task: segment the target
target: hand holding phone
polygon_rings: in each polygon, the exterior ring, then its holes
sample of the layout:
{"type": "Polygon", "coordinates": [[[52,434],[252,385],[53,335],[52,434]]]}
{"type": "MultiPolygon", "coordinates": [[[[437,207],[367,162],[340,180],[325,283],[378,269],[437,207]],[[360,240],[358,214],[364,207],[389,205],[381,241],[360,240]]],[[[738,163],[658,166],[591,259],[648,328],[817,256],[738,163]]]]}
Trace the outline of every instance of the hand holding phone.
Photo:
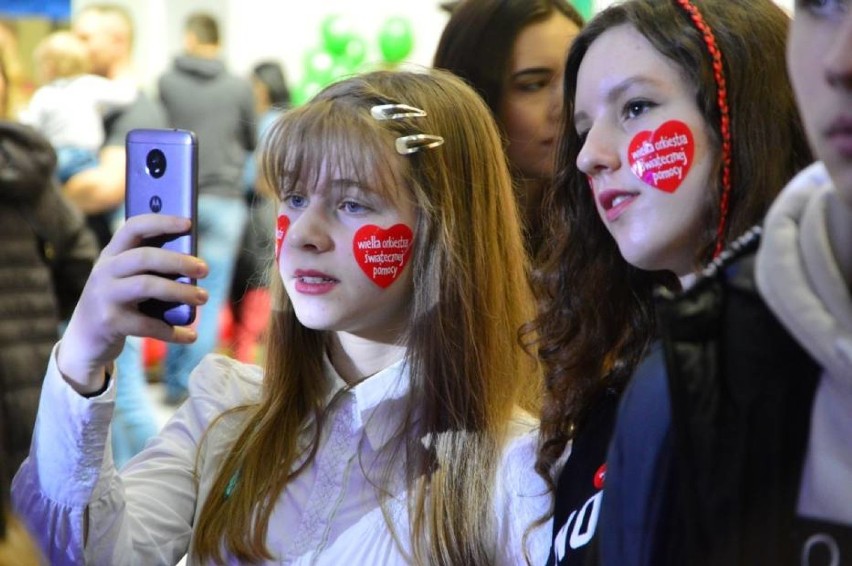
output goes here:
{"type": "MultiPolygon", "coordinates": [[[[195,256],[197,252],[196,242],[197,192],[197,142],[193,131],[173,129],[136,129],[128,132],[126,140],[126,188],[125,201],[126,219],[141,214],[157,213],[176,216],[190,219],[193,223],[189,232],[177,235],[165,235],[145,240],[142,245],[159,247],[195,256]]],[[[139,304],[139,309],[142,313],[164,321],[175,326],[187,326],[195,320],[195,306],[150,299],[139,304]]],[[[162,276],[195,286],[197,280],[175,274],[157,273],[162,276]]]]}

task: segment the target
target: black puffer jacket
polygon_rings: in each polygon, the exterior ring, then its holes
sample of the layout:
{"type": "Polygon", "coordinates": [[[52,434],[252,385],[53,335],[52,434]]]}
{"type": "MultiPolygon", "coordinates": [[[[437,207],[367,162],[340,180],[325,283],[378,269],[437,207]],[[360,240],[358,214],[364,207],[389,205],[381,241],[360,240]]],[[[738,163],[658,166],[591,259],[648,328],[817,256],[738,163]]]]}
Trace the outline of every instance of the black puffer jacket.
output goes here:
{"type": "Polygon", "coordinates": [[[32,129],[15,123],[0,121],[0,444],[0,481],[3,487],[2,496],[6,499],[9,482],[28,451],[36,413],[42,379],[51,350],[58,337],[58,323],[72,312],[97,255],[97,246],[93,235],[86,227],[83,216],[63,197],[53,179],[56,157],[49,143],[32,129]]]}
{"type": "Polygon", "coordinates": [[[737,241],[689,290],[676,295],[660,290],[656,307],[663,350],[654,350],[636,372],[623,396],[608,458],[606,489],[600,522],[602,562],[604,566],[779,566],[833,562],[805,562],[801,557],[808,531],[797,516],[797,501],[810,424],[811,406],[821,368],[793,338],[757,292],[754,274],[755,255],[759,242],[759,231],[753,230],[737,241]]]}
{"type": "Polygon", "coordinates": [[[744,257],[702,281],[684,295],[659,306],[667,357],[674,437],[673,492],[668,539],[670,564],[774,566],[803,563],[797,551],[796,506],[810,423],[812,401],[821,368],[793,338],[758,294],[754,277],[754,254],[759,238],[742,237],[744,257]]]}

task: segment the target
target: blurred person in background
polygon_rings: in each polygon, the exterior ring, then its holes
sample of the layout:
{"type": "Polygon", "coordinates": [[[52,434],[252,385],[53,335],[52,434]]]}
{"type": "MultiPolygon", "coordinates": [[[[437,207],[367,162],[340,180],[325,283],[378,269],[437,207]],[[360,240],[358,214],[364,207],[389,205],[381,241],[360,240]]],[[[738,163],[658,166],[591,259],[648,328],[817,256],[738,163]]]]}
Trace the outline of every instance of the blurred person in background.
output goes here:
{"type": "Polygon", "coordinates": [[[31,535],[15,514],[6,510],[7,506],[4,500],[0,506],[0,566],[37,566],[43,563],[42,556],[31,535]]]}
{"type": "Polygon", "coordinates": [[[583,18],[568,0],[466,0],[446,7],[452,14],[442,34],[433,61],[434,67],[448,70],[469,82],[488,104],[507,141],[507,150],[519,204],[523,213],[528,252],[536,254],[543,231],[541,209],[544,190],[552,181],[555,169],[555,155],[563,102],[562,84],[563,70],[568,49],[584,23],[583,18]]]}
{"type": "MultiPolygon", "coordinates": [[[[114,229],[123,220],[123,203],[125,187],[125,140],[127,132],[135,128],[166,128],[167,124],[162,107],[137,87],[136,97],[131,104],[108,114],[104,120],[105,141],[98,154],[98,166],[78,173],[64,185],[65,194],[87,215],[89,223],[97,233],[101,247],[108,241],[114,229]]],[[[116,463],[119,468],[130,458],[142,449],[146,441],[159,430],[154,408],[147,395],[147,384],[140,338],[132,337],[126,341],[124,349],[116,361],[116,372],[121,376],[112,428],[112,445],[116,463]]],[[[132,55],[134,32],[132,19],[126,8],[113,4],[90,4],[81,9],[72,19],[72,32],[84,42],[88,49],[92,73],[113,80],[122,80],[139,85],[132,64],[132,55]]]]}
{"type": "Polygon", "coordinates": [[[19,120],[36,128],[50,141],[57,153],[57,171],[60,182],[64,183],[80,171],[97,166],[97,154],[105,139],[103,120],[108,113],[127,106],[136,98],[137,89],[134,84],[125,80],[113,80],[89,73],[91,67],[87,47],[76,35],[66,31],[59,31],[50,34],[37,45],[34,55],[38,80],[41,84],[20,116],[19,120]]]}
{"type": "MultiPolygon", "coordinates": [[[[268,188],[260,186],[262,179],[258,178],[256,156],[247,160],[243,178],[249,209],[249,221],[245,227],[231,286],[232,337],[231,342],[234,358],[246,362],[257,361],[260,338],[267,327],[270,315],[270,297],[267,285],[266,271],[273,259],[275,208],[267,196],[268,188]]],[[[259,62],[253,69],[251,79],[255,100],[255,110],[258,117],[257,138],[261,139],[275,119],[290,106],[290,93],[281,64],[274,61],[259,62]]]]}
{"type": "Polygon", "coordinates": [[[191,344],[169,344],[163,374],[166,387],[166,404],[177,405],[186,398],[189,374],[205,355],[214,351],[218,343],[220,311],[228,300],[233,273],[248,213],[242,179],[245,163],[256,144],[254,97],[249,81],[231,74],[222,62],[219,24],[213,17],[205,13],[195,13],[187,18],[184,29],[184,53],[176,57],[172,68],[161,76],[158,83],[160,96],[166,110],[170,126],[195,132],[198,142],[198,212],[197,231],[199,256],[208,264],[211,272],[202,284],[209,294],[209,300],[197,315],[198,340],[191,344]]]}
{"type": "MultiPolygon", "coordinates": [[[[9,481],[26,456],[34,425],[41,385],[41,377],[59,333],[61,321],[69,319],[98,253],[96,242],[81,213],[63,197],[53,177],[56,163],[55,154],[49,142],[34,129],[14,122],[0,120],[0,432],[0,476],[6,488],[1,495],[7,498],[9,481]]],[[[5,76],[0,62],[0,100],[4,94],[5,76]]]]}
{"type": "Polygon", "coordinates": [[[85,6],[72,20],[72,31],[87,46],[92,73],[109,79],[126,81],[137,85],[137,93],[132,103],[125,108],[115,110],[107,115],[104,122],[105,140],[98,157],[99,165],[76,176],[64,185],[65,194],[89,217],[90,225],[96,230],[102,246],[109,240],[117,220],[121,218],[124,195],[125,171],[125,138],[128,131],[135,128],[158,128],[167,127],[163,108],[138,88],[139,83],[132,66],[133,24],[129,13],[121,6],[109,4],[93,4],[85,6]]]}
{"type": "Polygon", "coordinates": [[[20,60],[16,27],[13,22],[0,19],[0,63],[3,67],[3,78],[4,84],[0,89],[2,96],[0,100],[0,118],[12,118],[18,115],[28,97],[26,90],[22,66],[20,60]]]}

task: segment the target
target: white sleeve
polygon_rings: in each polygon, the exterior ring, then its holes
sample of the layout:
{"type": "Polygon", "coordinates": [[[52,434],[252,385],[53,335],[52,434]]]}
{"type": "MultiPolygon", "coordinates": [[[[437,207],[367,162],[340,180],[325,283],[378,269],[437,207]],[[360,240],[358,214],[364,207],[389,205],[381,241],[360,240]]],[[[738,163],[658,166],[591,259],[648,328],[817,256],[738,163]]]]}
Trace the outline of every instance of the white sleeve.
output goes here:
{"type": "Polygon", "coordinates": [[[551,544],[552,519],[550,512],[552,495],[543,479],[534,469],[537,441],[537,429],[510,441],[503,458],[495,488],[495,508],[497,527],[495,565],[537,565],[545,563],[551,544]],[[535,526],[545,516],[546,521],[535,526]]]}
{"type": "Polygon", "coordinates": [[[126,79],[109,79],[95,75],[84,75],[76,79],[92,98],[101,112],[104,113],[116,108],[124,107],[135,101],[139,94],[139,87],[133,82],[126,79]]]}
{"type": "Polygon", "coordinates": [[[44,87],[36,89],[26,106],[18,114],[17,118],[19,122],[32,127],[38,130],[44,134],[46,129],[45,124],[45,113],[44,109],[45,103],[45,99],[51,98],[49,93],[44,87]]]}
{"type": "Polygon", "coordinates": [[[29,455],[18,471],[12,483],[12,499],[14,507],[38,541],[47,561],[52,564],[84,563],[83,556],[85,512],[89,501],[98,483],[112,483],[115,472],[109,447],[109,430],[115,399],[115,374],[111,378],[107,391],[98,397],[88,398],[82,397],[65,382],[56,366],[57,347],[54,347],[42,387],[38,412],[29,455]]]}
{"type": "Polygon", "coordinates": [[[210,422],[231,400],[222,395],[228,375],[216,375],[222,367],[208,356],[194,371],[190,383],[190,398],[176,413],[157,437],[118,474],[115,470],[108,441],[108,433],[115,395],[115,386],[120,387],[120,376],[115,376],[106,393],[96,398],[84,399],[67,385],[59,373],[52,357],[44,385],[34,438],[29,457],[22,466],[13,483],[13,499],[16,510],[35,534],[50,564],[174,564],[187,552],[198,499],[195,469],[198,443],[210,422]]]}

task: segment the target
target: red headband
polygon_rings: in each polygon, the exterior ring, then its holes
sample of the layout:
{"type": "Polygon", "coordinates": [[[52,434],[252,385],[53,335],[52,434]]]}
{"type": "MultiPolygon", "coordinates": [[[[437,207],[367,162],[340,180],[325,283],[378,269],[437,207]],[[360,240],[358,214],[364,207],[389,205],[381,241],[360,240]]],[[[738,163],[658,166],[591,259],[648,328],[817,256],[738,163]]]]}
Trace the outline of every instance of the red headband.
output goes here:
{"type": "Polygon", "coordinates": [[[687,12],[695,26],[701,33],[712,60],[712,64],[717,88],[717,101],[720,112],[722,147],[722,193],[720,203],[720,216],[717,230],[716,243],[714,258],[720,254],[724,247],[724,236],[727,220],[731,187],[731,148],[730,119],[728,103],[728,97],[721,52],[718,47],[713,31],[694,4],[689,0],[675,0],[679,5],[687,12]]]}

